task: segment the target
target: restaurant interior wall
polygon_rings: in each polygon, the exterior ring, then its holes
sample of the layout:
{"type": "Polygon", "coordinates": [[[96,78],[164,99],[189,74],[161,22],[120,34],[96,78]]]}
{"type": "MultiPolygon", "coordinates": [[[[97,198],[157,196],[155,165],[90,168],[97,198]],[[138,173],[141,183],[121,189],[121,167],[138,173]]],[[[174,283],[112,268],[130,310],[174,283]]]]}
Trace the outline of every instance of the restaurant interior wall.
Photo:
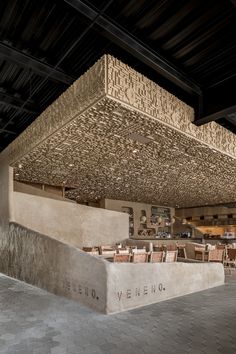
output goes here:
{"type": "Polygon", "coordinates": [[[157,234],[162,235],[166,237],[167,235],[171,237],[173,234],[173,226],[172,221],[175,214],[175,209],[167,206],[159,206],[155,204],[150,204],[137,202],[118,200],[108,199],[104,199],[101,204],[105,209],[128,213],[129,217],[130,230],[129,231],[129,237],[133,238],[140,239],[146,238],[155,239],[157,234]],[[163,216],[166,212],[168,216],[168,220],[163,216]],[[154,215],[153,212],[158,213],[154,215]]]}

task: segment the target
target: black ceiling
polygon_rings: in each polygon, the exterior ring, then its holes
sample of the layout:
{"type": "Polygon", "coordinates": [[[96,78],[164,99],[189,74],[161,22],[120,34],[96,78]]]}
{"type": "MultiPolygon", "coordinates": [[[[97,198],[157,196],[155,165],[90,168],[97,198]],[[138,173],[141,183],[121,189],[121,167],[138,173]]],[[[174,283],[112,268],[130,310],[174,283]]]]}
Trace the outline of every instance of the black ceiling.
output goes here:
{"type": "Polygon", "coordinates": [[[196,125],[213,120],[236,133],[236,100],[235,96],[236,78],[236,0],[96,0],[92,1],[68,0],[0,0],[0,151],[14,139],[50,104],[77,78],[105,53],[109,53],[117,57],[196,108],[196,125]]]}

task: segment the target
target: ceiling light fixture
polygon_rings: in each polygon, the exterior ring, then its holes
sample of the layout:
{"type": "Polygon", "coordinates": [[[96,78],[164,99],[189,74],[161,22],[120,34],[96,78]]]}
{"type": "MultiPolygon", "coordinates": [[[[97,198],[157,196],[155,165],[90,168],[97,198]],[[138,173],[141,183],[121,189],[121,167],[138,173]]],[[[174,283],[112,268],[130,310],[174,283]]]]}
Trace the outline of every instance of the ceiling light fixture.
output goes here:
{"type": "Polygon", "coordinates": [[[134,148],[133,153],[137,153],[138,151],[139,150],[135,149],[134,148]]]}

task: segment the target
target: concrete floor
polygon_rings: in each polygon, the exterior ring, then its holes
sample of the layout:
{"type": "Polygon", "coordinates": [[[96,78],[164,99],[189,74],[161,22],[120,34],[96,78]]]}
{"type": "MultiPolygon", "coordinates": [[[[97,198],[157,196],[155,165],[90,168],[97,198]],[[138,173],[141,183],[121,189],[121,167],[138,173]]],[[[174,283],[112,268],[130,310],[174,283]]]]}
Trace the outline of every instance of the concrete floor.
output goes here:
{"type": "Polygon", "coordinates": [[[236,354],[236,281],[232,280],[223,286],[195,294],[186,296],[115,315],[107,316],[95,313],[83,306],[75,302],[55,296],[41,290],[4,276],[0,274],[0,353],[9,354],[85,354],[100,353],[119,354],[158,353],[163,354],[167,353],[182,354],[186,353],[197,354],[201,353],[214,354],[218,353],[227,354],[236,354]]]}

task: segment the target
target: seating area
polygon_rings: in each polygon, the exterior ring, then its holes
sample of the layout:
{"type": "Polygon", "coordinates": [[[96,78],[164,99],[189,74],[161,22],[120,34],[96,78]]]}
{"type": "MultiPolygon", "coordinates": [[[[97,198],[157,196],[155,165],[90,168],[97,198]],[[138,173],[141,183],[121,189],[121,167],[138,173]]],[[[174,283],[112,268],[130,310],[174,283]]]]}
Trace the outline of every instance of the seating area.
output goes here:
{"type": "Polygon", "coordinates": [[[178,250],[171,247],[153,247],[153,251],[147,250],[146,247],[140,248],[136,246],[131,246],[118,245],[114,246],[83,247],[83,251],[92,255],[95,255],[99,257],[103,258],[108,261],[118,263],[130,262],[135,263],[146,263],[177,262],[178,250]]]}
{"type": "Polygon", "coordinates": [[[235,265],[236,263],[236,244],[219,244],[213,245],[209,244],[203,245],[198,244],[200,245],[195,247],[195,259],[197,260],[209,262],[220,262],[224,264],[224,266],[235,265]]]}
{"type": "Polygon", "coordinates": [[[146,263],[177,262],[178,258],[182,260],[185,259],[191,259],[193,258],[198,261],[209,262],[220,262],[226,267],[236,267],[236,244],[218,244],[214,245],[208,244],[192,244],[194,247],[194,257],[188,256],[186,250],[186,245],[184,244],[179,245],[177,242],[171,244],[153,245],[148,244],[145,246],[118,244],[114,246],[108,245],[104,245],[93,247],[82,247],[84,252],[103,258],[109,262],[122,263],[126,262],[137,263],[146,263]]]}
{"type": "Polygon", "coordinates": [[[236,248],[228,248],[227,251],[227,255],[224,260],[224,262],[223,262],[225,267],[236,267],[236,248]]]}

